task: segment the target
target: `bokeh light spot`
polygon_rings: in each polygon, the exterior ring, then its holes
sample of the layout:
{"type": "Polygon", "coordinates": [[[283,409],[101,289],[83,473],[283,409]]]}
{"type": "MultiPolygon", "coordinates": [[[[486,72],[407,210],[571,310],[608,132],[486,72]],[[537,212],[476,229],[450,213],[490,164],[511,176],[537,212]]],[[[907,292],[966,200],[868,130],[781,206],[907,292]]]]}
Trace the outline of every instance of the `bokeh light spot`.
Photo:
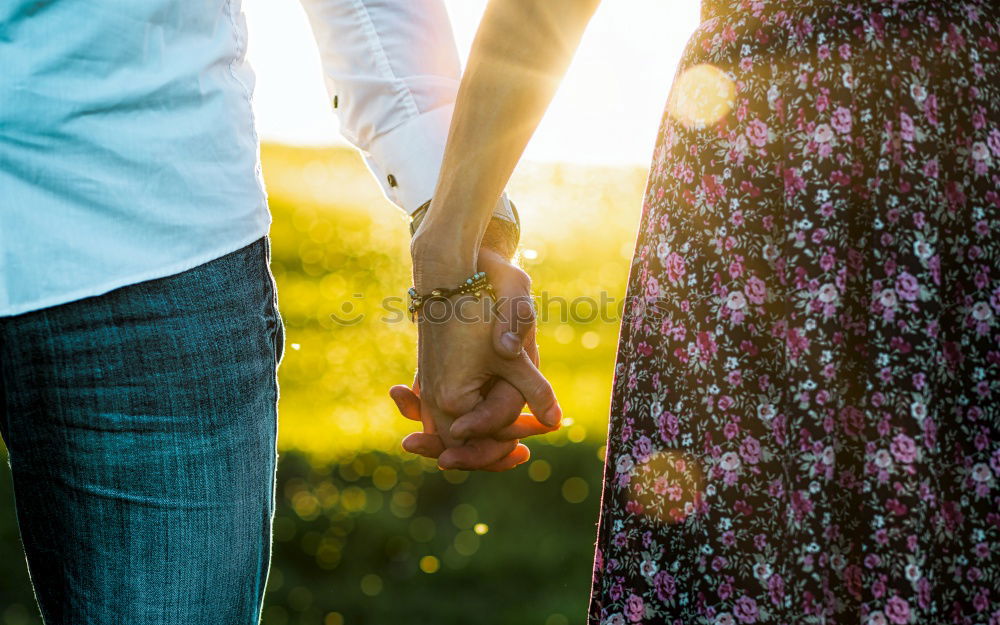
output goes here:
{"type": "Polygon", "coordinates": [[[365,508],[367,498],[365,491],[360,488],[352,486],[344,489],[341,498],[341,503],[345,510],[349,512],[358,512],[365,508]]]}
{"type": "Polygon", "coordinates": [[[454,547],[456,552],[463,556],[472,556],[478,550],[480,543],[480,539],[478,535],[472,531],[467,530],[463,530],[456,535],[454,541],[454,547]]]}
{"type": "Polygon", "coordinates": [[[485,535],[489,530],[489,526],[485,523],[476,523],[473,529],[477,535],[485,535]]]}
{"type": "Polygon", "coordinates": [[[325,616],[324,621],[324,625],[344,625],[344,618],[340,613],[336,612],[330,612],[325,616]]]}
{"type": "Polygon", "coordinates": [[[600,336],[597,332],[591,331],[586,331],[581,338],[581,344],[586,349],[594,349],[599,346],[601,341],[600,336]]]}
{"type": "Polygon", "coordinates": [[[545,622],[545,625],[569,625],[569,621],[565,615],[559,613],[556,613],[549,615],[545,622]]]}
{"type": "Polygon", "coordinates": [[[393,488],[397,482],[397,474],[395,470],[388,466],[383,465],[376,468],[372,475],[372,481],[376,488],[383,491],[387,491],[393,488]]]}
{"type": "Polygon", "coordinates": [[[371,573],[362,577],[360,584],[362,593],[368,596],[375,596],[382,592],[383,586],[383,582],[380,576],[371,573]]]}
{"type": "Polygon", "coordinates": [[[419,564],[420,569],[425,573],[432,574],[436,572],[440,569],[440,561],[434,556],[428,555],[421,558],[419,564]]]}
{"type": "Polygon", "coordinates": [[[586,499],[589,493],[589,487],[586,481],[578,477],[571,477],[564,482],[562,488],[562,494],[565,500],[570,503],[581,503],[586,499]]]}
{"type": "Polygon", "coordinates": [[[288,603],[291,608],[298,612],[304,612],[310,607],[313,601],[313,594],[309,589],[303,586],[297,586],[288,592],[288,603]]]}
{"type": "Polygon", "coordinates": [[[316,497],[311,493],[307,491],[300,491],[294,495],[291,502],[292,507],[300,518],[305,521],[310,521],[316,519],[319,514],[319,503],[316,497]]]}
{"type": "Polygon", "coordinates": [[[529,465],[528,470],[529,478],[536,482],[543,482],[549,478],[551,474],[551,466],[546,460],[536,460],[529,465]]]}
{"type": "Polygon", "coordinates": [[[469,473],[465,471],[453,470],[446,470],[442,472],[445,480],[453,484],[460,484],[464,482],[468,479],[469,473]]]}
{"type": "Polygon", "coordinates": [[[453,509],[451,517],[455,526],[460,529],[467,529],[472,527],[477,521],[478,515],[476,508],[469,504],[462,503],[458,505],[453,509]]]}
{"type": "Polygon", "coordinates": [[[567,438],[574,443],[579,443],[585,440],[586,436],[586,429],[583,425],[576,424],[567,429],[567,438]]]}
{"type": "Polygon", "coordinates": [[[561,344],[568,344],[572,342],[575,336],[575,332],[572,326],[568,324],[561,324],[556,327],[554,333],[554,337],[557,342],[561,344]]]}
{"type": "Polygon", "coordinates": [[[416,498],[414,494],[410,492],[401,490],[394,493],[390,501],[390,508],[393,514],[400,518],[409,518],[414,512],[416,504],[416,498]]]}
{"type": "Polygon", "coordinates": [[[720,69],[710,64],[699,64],[684,70],[675,81],[668,103],[669,114],[688,127],[703,128],[719,121],[728,114],[735,104],[736,87],[733,81],[720,69]]]}

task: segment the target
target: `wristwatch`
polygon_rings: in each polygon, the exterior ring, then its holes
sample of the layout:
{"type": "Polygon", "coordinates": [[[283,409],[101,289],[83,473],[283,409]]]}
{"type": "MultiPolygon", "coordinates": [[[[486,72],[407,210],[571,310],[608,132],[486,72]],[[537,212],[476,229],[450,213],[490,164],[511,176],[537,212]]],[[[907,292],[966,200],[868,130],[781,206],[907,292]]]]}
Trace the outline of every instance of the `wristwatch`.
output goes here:
{"type": "MultiPolygon", "coordinates": [[[[499,253],[509,260],[513,258],[517,250],[520,234],[520,225],[519,216],[514,204],[504,195],[498,202],[481,242],[481,246],[491,249],[499,253]]],[[[412,212],[410,227],[411,236],[415,234],[429,207],[431,201],[429,200],[412,212]]]]}

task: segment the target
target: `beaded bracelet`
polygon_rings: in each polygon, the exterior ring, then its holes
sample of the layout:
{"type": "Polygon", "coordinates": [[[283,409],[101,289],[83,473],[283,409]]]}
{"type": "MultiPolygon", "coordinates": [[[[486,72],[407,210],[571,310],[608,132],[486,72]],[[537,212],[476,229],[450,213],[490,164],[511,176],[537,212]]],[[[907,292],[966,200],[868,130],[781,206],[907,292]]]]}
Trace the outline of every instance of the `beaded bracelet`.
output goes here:
{"type": "Polygon", "coordinates": [[[422,295],[417,293],[416,289],[412,286],[408,291],[410,302],[408,309],[411,316],[411,320],[415,320],[417,314],[429,300],[439,298],[447,298],[459,295],[471,294],[477,299],[481,298],[484,292],[494,299],[496,298],[493,288],[485,272],[480,271],[475,273],[462,284],[454,288],[449,289],[443,288],[434,289],[428,294],[422,295]]]}

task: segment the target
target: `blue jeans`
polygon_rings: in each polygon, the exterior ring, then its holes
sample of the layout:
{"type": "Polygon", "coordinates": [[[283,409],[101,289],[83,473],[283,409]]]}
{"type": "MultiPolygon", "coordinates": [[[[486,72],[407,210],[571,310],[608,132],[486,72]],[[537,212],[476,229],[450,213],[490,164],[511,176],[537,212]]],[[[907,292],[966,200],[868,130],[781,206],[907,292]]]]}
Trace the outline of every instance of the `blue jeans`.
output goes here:
{"type": "Polygon", "coordinates": [[[265,239],[184,273],[122,288],[100,296],[0,320],[0,430],[9,453],[17,515],[30,573],[43,617],[47,625],[248,625],[258,623],[269,562],[276,459],[276,368],[282,352],[283,332],[268,262],[268,244],[265,239]]]}

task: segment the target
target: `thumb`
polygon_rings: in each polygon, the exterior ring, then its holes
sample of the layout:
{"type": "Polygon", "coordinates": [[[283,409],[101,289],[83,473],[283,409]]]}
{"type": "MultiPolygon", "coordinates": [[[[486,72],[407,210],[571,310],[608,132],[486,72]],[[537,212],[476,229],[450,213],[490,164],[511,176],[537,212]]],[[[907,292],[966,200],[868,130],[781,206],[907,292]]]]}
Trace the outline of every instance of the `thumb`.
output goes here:
{"type": "Polygon", "coordinates": [[[561,419],[562,414],[552,386],[532,362],[525,353],[520,358],[505,362],[500,368],[499,375],[505,379],[521,393],[532,412],[540,422],[551,427],[557,426],[561,419]]]}
{"type": "Polygon", "coordinates": [[[498,293],[498,299],[496,307],[497,318],[493,326],[493,336],[494,348],[499,355],[508,359],[517,358],[522,354],[525,344],[534,331],[535,325],[535,313],[530,294],[505,295],[498,293]]]}

